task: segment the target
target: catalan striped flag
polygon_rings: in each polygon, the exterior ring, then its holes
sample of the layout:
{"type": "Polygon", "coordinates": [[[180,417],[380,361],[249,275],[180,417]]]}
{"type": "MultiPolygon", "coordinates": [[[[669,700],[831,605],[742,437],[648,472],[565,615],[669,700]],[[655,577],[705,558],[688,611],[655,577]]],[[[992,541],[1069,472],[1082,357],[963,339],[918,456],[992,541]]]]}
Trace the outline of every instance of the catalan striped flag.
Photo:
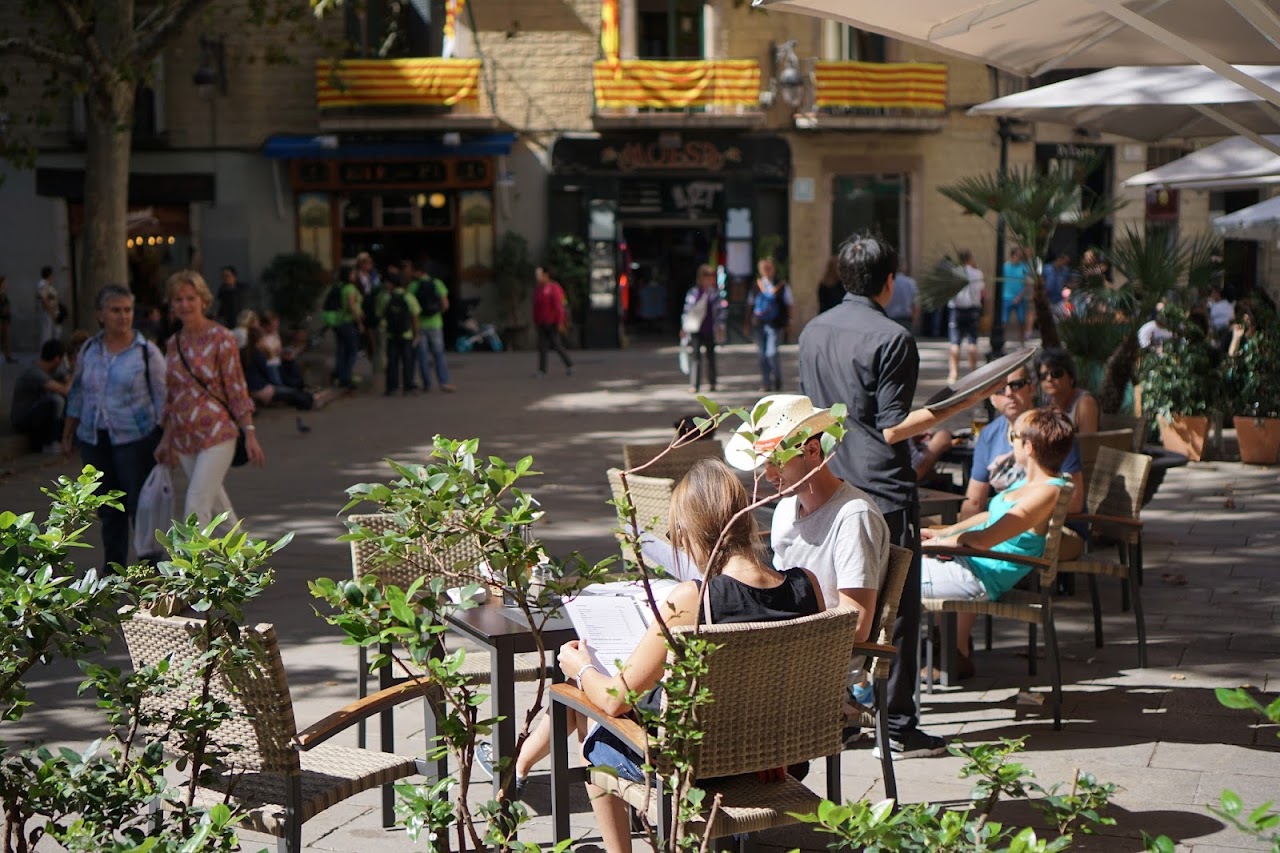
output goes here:
{"type": "Polygon", "coordinates": [[[601,47],[604,59],[616,76],[620,73],[620,30],[618,0],[602,0],[601,9],[601,47]]]}
{"type": "Polygon", "coordinates": [[[639,107],[675,109],[712,106],[720,107],[757,106],[759,102],[760,82],[760,67],[755,60],[730,59],[726,60],[619,60],[616,70],[607,60],[597,61],[594,66],[594,88],[597,107],[608,109],[639,107]]]}
{"type": "Polygon", "coordinates": [[[456,26],[458,16],[462,13],[466,0],[446,0],[445,7],[445,17],[443,25],[443,37],[442,56],[446,58],[454,56],[456,49],[456,26]]]}
{"type": "Polygon", "coordinates": [[[407,59],[318,59],[316,66],[317,104],[320,110],[353,107],[380,106],[453,106],[461,104],[478,105],[481,59],[411,58],[407,59]]]}
{"type": "Polygon", "coordinates": [[[816,92],[815,102],[817,107],[872,108],[911,109],[921,111],[945,111],[947,104],[947,65],[938,63],[882,63],[847,61],[818,61],[815,68],[816,92]]]}

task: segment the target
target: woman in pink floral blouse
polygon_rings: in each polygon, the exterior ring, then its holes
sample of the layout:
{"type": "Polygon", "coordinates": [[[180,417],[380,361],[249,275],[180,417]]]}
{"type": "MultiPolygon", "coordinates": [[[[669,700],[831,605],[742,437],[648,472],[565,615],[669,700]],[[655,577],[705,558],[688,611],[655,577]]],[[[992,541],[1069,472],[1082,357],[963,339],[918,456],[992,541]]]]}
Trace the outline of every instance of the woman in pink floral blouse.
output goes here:
{"type": "Polygon", "coordinates": [[[172,315],[181,323],[181,330],[168,340],[166,355],[166,396],[163,437],[156,451],[156,460],[165,464],[181,464],[189,479],[184,516],[195,514],[202,525],[206,525],[219,513],[226,512],[230,523],[238,520],[222,483],[234,457],[238,427],[245,430],[247,454],[251,463],[261,466],[266,461],[252,420],[254,408],[246,387],[236,342],[231,332],[206,316],[214,299],[201,274],[187,269],[170,276],[166,287],[172,315]]]}

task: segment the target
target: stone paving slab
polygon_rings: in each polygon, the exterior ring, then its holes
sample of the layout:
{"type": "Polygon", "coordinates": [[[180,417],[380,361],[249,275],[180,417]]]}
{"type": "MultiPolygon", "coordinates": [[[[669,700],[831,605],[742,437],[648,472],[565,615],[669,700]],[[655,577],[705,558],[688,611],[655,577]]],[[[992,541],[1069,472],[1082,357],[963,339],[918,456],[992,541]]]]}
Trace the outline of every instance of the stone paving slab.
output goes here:
{"type": "MultiPolygon", "coordinates": [[[[1105,647],[1095,649],[1087,594],[1058,608],[1064,668],[1065,728],[1054,733],[1046,711],[1012,704],[1017,690],[1047,685],[1046,667],[1034,678],[1026,675],[1025,631],[998,625],[992,650],[975,653],[979,677],[923,697],[925,728],[967,742],[1029,736],[1024,762],[1045,782],[1066,779],[1079,767],[1124,785],[1113,810],[1120,824],[1078,844],[1080,850],[1139,851],[1141,830],[1170,833],[1184,850],[1256,850],[1202,807],[1229,784],[1254,804],[1280,793],[1280,746],[1275,727],[1256,726],[1249,715],[1218,708],[1211,688],[1246,684],[1274,692],[1280,682],[1280,571],[1273,560],[1280,506],[1276,470],[1214,461],[1172,470],[1145,514],[1146,580],[1142,593],[1148,617],[1150,668],[1137,670],[1132,614],[1121,612],[1115,584],[1103,583],[1105,647]],[[1164,583],[1167,572],[1186,575],[1186,586],[1164,583]]],[[[549,513],[542,533],[551,550],[604,558],[615,551],[604,469],[620,461],[623,441],[664,439],[677,416],[700,410],[676,370],[674,348],[576,353],[577,376],[534,379],[531,353],[450,356],[458,393],[387,398],[364,392],[307,416],[312,432],[298,433],[288,412],[267,412],[258,420],[269,467],[233,470],[227,488],[254,536],[296,535],[276,563],[277,583],[254,608],[250,617],[277,624],[300,724],[306,725],[355,697],[355,654],[313,611],[306,581],[350,574],[348,548],[337,542],[344,489],[353,482],[390,477],[383,458],[418,459],[428,451],[432,434],[481,437],[481,451],[515,458],[532,452],[543,476],[530,487],[549,513]]],[[[74,697],[78,671],[62,662],[34,673],[36,706],[19,726],[5,726],[4,736],[81,744],[101,725],[89,702],[74,697]]],[[[376,792],[368,792],[313,819],[303,831],[308,850],[392,852],[417,848],[402,830],[382,830],[376,792]]],[[[958,758],[899,762],[896,772],[904,801],[952,801],[966,798],[969,784],[956,778],[958,758]]],[[[18,510],[41,506],[39,488],[57,472],[78,466],[42,460],[14,462],[0,480],[3,507],[18,510]]],[[[721,350],[721,403],[748,405],[757,398],[754,347],[730,346],[721,350]]],[[[882,797],[878,763],[862,748],[845,754],[841,778],[846,797],[882,797]]],[[[406,706],[396,712],[398,750],[411,753],[422,749],[420,707],[406,706]]],[[[923,343],[921,399],[943,385],[945,345],[923,343]]],[[[822,838],[796,829],[766,838],[765,849],[825,850],[822,838]]],[[[578,850],[598,850],[587,802],[577,795],[573,822],[578,850]]],[[[536,813],[548,802],[545,773],[536,773],[529,802],[536,813]]],[[[542,842],[550,837],[549,818],[533,820],[525,837],[542,842]]],[[[784,375],[795,376],[794,347],[784,348],[784,375]]],[[[824,790],[822,768],[815,764],[814,790],[824,790]]],[[[1005,819],[1032,819],[1013,805],[1005,819]]],[[[338,742],[355,745],[352,731],[338,742]]],[[[527,685],[517,695],[530,702],[527,685]]]]}

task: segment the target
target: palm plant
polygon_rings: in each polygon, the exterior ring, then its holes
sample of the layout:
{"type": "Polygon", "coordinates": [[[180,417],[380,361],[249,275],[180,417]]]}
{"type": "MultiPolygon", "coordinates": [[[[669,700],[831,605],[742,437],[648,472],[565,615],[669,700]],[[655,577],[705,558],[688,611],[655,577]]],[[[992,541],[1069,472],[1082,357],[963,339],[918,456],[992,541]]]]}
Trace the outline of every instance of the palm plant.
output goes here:
{"type": "MultiPolygon", "coordinates": [[[[938,188],[939,192],[959,205],[968,213],[982,218],[997,228],[1007,228],[1012,241],[1030,257],[1042,258],[1048,253],[1057,228],[1064,223],[1084,229],[1110,216],[1125,203],[1121,200],[1097,195],[1085,185],[1086,178],[1103,162],[1100,155],[1086,159],[1054,161],[1045,170],[1032,166],[1018,167],[972,176],[938,188]]],[[[1061,346],[1056,325],[1046,296],[1041,271],[1035,269],[1034,302],[1043,344],[1047,347],[1061,346]]]]}
{"type": "Polygon", "coordinates": [[[1120,410],[1126,388],[1133,379],[1139,362],[1138,329],[1151,315],[1162,300],[1185,301],[1186,294],[1198,294],[1208,287],[1221,272],[1221,239],[1211,233],[1199,234],[1182,241],[1170,241],[1165,231],[1127,227],[1114,243],[1107,257],[1122,284],[1112,287],[1098,278],[1085,277],[1080,285],[1094,308],[1084,316],[1063,321],[1063,337],[1079,342],[1105,342],[1106,347],[1068,347],[1081,361],[1089,362],[1090,349],[1099,349],[1104,356],[1098,403],[1104,412],[1113,413],[1120,410]]]}

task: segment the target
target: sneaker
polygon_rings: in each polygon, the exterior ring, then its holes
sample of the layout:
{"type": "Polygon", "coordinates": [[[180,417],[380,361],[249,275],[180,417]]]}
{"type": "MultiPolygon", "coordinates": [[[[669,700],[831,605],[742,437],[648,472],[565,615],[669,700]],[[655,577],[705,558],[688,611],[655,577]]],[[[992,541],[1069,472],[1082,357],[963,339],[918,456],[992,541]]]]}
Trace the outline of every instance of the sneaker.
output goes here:
{"type": "Polygon", "coordinates": [[[453,393],[456,391],[456,387],[451,384],[444,384],[440,386],[440,391],[447,393],[453,393]]]}
{"type": "MultiPolygon", "coordinates": [[[[892,761],[914,758],[938,756],[947,753],[947,745],[943,738],[928,734],[918,729],[912,729],[901,739],[890,737],[890,750],[892,761]]],[[[881,757],[878,745],[872,750],[873,755],[877,760],[881,757]]]]}
{"type": "Polygon", "coordinates": [[[475,751],[475,767],[481,771],[488,779],[492,780],[494,773],[494,759],[492,746],[490,742],[485,741],[481,741],[476,744],[475,751]]]}

